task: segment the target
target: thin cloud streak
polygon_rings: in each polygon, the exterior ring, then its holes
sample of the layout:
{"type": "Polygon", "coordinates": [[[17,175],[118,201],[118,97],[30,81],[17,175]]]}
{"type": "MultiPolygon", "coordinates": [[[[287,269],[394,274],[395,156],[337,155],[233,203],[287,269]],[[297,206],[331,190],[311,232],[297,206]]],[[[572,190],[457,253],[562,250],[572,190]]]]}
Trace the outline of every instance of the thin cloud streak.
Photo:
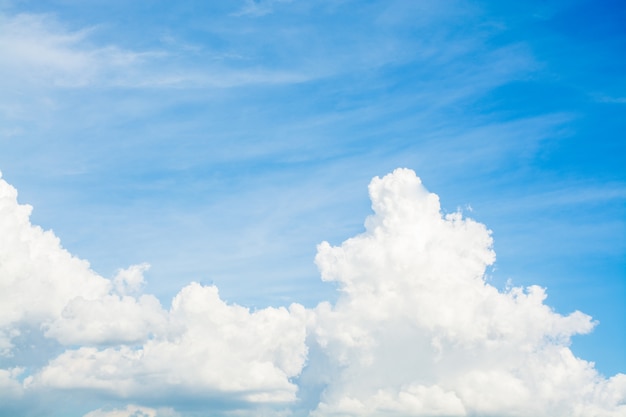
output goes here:
{"type": "Polygon", "coordinates": [[[177,88],[199,87],[206,88],[229,88],[242,85],[295,83],[309,80],[310,76],[282,70],[260,69],[230,69],[212,65],[210,60],[202,65],[195,64],[193,68],[184,68],[184,54],[180,69],[173,62],[180,61],[184,51],[163,49],[144,51],[131,51],[112,45],[101,47],[94,47],[88,37],[100,28],[87,28],[76,31],[67,30],[51,15],[22,14],[14,16],[0,15],[2,26],[0,33],[0,49],[5,57],[0,68],[5,80],[12,79],[11,87],[18,79],[22,88],[83,88],[87,87],[156,88],[172,87],[177,88]]]}

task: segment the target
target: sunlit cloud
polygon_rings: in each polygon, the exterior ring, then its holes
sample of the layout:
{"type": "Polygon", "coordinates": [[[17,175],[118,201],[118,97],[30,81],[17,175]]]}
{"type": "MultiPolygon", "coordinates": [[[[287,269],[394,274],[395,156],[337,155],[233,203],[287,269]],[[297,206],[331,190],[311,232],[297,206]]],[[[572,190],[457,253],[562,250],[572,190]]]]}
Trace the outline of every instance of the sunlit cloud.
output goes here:
{"type": "Polygon", "coordinates": [[[491,232],[482,224],[466,218],[459,212],[442,215],[438,196],[426,190],[412,170],[399,169],[383,178],[373,178],[369,188],[374,213],[365,221],[366,231],[336,246],[320,243],[316,260],[323,280],[337,282],[340,295],[335,303],[323,302],[311,310],[299,305],[254,310],[223,302],[216,287],[189,283],[173,298],[170,309],[164,309],[154,296],[142,293],[146,264],[121,270],[110,280],[91,272],[89,264],[69,254],[53,234],[29,223],[30,207],[18,204],[16,189],[0,179],[1,245],[0,279],[3,311],[0,327],[5,357],[16,353],[12,342],[25,326],[41,329],[45,337],[58,341],[64,351],[36,370],[24,362],[0,371],[4,398],[37,397],[39,392],[85,390],[97,395],[144,405],[106,411],[94,410],[88,416],[150,416],[175,415],[173,409],[162,410],[146,407],[151,404],[174,404],[185,398],[206,407],[219,398],[229,398],[231,410],[261,407],[297,407],[298,399],[316,386],[323,386],[311,415],[404,416],[524,415],[619,416],[625,412],[626,374],[604,379],[591,363],[575,357],[569,349],[572,335],[589,333],[595,325],[591,317],[578,311],[562,316],[545,304],[546,294],[542,287],[496,289],[486,281],[486,269],[495,262],[491,232]]]}
{"type": "Polygon", "coordinates": [[[593,364],[575,357],[568,348],[571,336],[590,332],[594,325],[590,317],[577,311],[565,316],[556,313],[545,303],[546,291],[538,286],[508,288],[503,292],[486,282],[486,268],[495,261],[490,232],[484,225],[463,217],[460,212],[442,215],[437,195],[427,191],[411,170],[396,170],[393,174],[371,181],[370,192],[374,214],[366,220],[366,231],[336,247],[324,243],[318,248],[317,263],[325,280],[338,282],[341,295],[336,305],[322,304],[317,308],[312,330],[320,349],[326,352],[335,370],[314,415],[544,415],[584,415],[597,408],[606,408],[606,415],[621,415],[625,410],[623,404],[625,374],[606,381],[593,368],[593,364]],[[599,399],[618,393],[619,400],[611,402],[599,399]]]}

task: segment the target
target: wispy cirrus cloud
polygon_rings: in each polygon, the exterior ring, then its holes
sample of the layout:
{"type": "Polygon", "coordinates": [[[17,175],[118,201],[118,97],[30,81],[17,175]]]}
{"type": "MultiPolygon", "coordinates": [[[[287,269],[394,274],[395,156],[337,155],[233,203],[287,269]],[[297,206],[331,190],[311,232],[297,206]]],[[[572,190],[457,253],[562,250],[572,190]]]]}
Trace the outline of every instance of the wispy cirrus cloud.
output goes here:
{"type": "MultiPolygon", "coordinates": [[[[352,74],[393,65],[418,63],[427,74],[434,69],[442,76],[452,72],[470,77],[489,71],[480,79],[494,83],[498,79],[510,77],[511,72],[526,71],[533,62],[520,44],[512,50],[508,47],[486,52],[480,42],[458,36],[440,27],[440,23],[458,19],[476,19],[478,11],[470,7],[459,7],[451,14],[446,6],[417,6],[422,18],[417,21],[405,19],[408,12],[398,3],[389,6],[374,23],[373,29],[358,37],[353,34],[373,24],[366,17],[356,15],[354,22],[334,28],[345,36],[336,37],[336,33],[319,33],[316,23],[320,17],[333,15],[354,5],[348,3],[332,5],[323,3],[315,7],[305,7],[300,4],[284,12],[300,23],[285,26],[261,19],[242,24],[239,17],[230,16],[231,24],[208,22],[200,28],[209,37],[220,42],[199,42],[172,35],[167,28],[162,28],[160,40],[149,50],[111,42],[103,42],[94,35],[105,31],[104,22],[100,25],[72,27],[53,14],[1,14],[0,49],[6,58],[0,66],[5,79],[18,80],[25,85],[34,84],[40,87],[77,87],[100,86],[128,88],[226,88],[251,85],[293,84],[352,74]],[[435,35],[418,39],[402,38],[391,35],[390,28],[429,32],[438,27],[435,35]],[[482,70],[478,73],[469,67],[460,72],[455,61],[471,53],[482,70]],[[491,63],[487,68],[483,63],[484,59],[491,63]],[[267,44],[276,45],[268,49],[267,44]]],[[[243,8],[246,15],[262,16],[287,1],[249,1],[243,8]]],[[[479,86],[474,79],[463,83],[464,88],[479,86]]],[[[458,95],[464,92],[460,85],[452,86],[458,95]]]]}
{"type": "Polygon", "coordinates": [[[82,29],[73,31],[66,28],[52,15],[19,14],[17,15],[0,15],[1,22],[0,31],[0,48],[5,59],[0,67],[5,79],[11,79],[12,83],[19,82],[26,85],[33,83],[38,86],[79,87],[101,82],[104,76],[113,72],[115,79],[149,58],[162,55],[154,52],[133,52],[113,46],[99,47],[89,43],[89,37],[96,27],[82,29]]]}
{"type": "Polygon", "coordinates": [[[275,70],[268,68],[231,68],[223,66],[223,59],[215,59],[221,52],[204,51],[201,55],[204,59],[190,67],[186,56],[190,55],[197,59],[202,49],[193,48],[165,39],[161,48],[140,51],[113,45],[99,45],[91,39],[93,34],[102,29],[96,26],[73,30],[67,27],[52,14],[24,14],[10,15],[2,14],[0,18],[0,50],[5,58],[0,65],[0,72],[5,80],[11,80],[10,86],[20,85],[24,87],[33,86],[51,88],[73,88],[101,86],[128,88],[173,87],[197,86],[219,88],[253,84],[267,84],[300,82],[308,78],[306,74],[292,72],[287,69],[275,70]]]}
{"type": "Polygon", "coordinates": [[[243,7],[238,11],[233,14],[236,16],[246,16],[257,17],[266,15],[272,13],[274,8],[282,3],[290,3],[294,0],[245,0],[243,7]]]}

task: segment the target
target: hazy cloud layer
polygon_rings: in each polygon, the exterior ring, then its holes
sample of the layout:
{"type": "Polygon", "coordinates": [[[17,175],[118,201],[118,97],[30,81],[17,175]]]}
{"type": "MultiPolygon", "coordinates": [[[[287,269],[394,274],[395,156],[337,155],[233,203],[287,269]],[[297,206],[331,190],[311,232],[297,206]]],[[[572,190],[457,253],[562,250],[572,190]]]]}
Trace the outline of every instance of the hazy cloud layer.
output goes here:
{"type": "Polygon", "coordinates": [[[21,397],[36,399],[41,393],[86,390],[103,399],[112,398],[129,404],[120,408],[102,408],[89,412],[86,417],[186,415],[175,410],[180,401],[194,400],[202,411],[221,401],[218,411],[230,410],[257,416],[259,410],[292,408],[297,413],[319,416],[626,416],[626,375],[620,374],[607,379],[596,372],[593,363],[574,357],[569,347],[571,336],[590,332],[595,325],[590,317],[578,311],[562,316],[545,304],[545,290],[536,286],[499,290],[488,283],[486,270],[495,260],[490,230],[460,213],[442,214],[437,195],[427,191],[411,169],[399,169],[383,178],[374,177],[369,188],[374,214],[365,221],[366,231],[334,247],[325,242],[319,246],[316,261],[324,281],[336,282],[341,296],[335,304],[324,302],[309,311],[300,305],[252,310],[222,301],[216,287],[191,283],[180,290],[166,310],[154,296],[142,293],[146,264],[121,270],[111,279],[103,278],[62,248],[54,234],[29,223],[30,207],[18,204],[16,190],[0,178],[0,340],[7,367],[0,370],[0,397],[7,410],[21,397]],[[40,329],[44,336],[66,346],[42,367],[20,362],[15,342],[25,327],[40,329]],[[311,409],[303,410],[298,398],[317,396],[311,409]]]}

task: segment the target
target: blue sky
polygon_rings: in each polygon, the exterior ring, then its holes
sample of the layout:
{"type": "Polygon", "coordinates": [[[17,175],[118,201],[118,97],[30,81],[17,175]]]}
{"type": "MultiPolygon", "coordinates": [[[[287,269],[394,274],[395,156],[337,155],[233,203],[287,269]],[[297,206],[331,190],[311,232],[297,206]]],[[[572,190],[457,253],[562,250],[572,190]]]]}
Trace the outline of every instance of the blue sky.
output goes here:
{"type": "MultiPolygon", "coordinates": [[[[322,301],[336,302],[340,284],[323,282],[314,260],[321,241],[336,245],[364,231],[363,221],[371,213],[368,182],[401,166],[415,171],[427,189],[439,196],[444,214],[460,210],[492,231],[496,261],[487,268],[488,282],[498,289],[536,284],[547,289],[547,304],[564,316],[578,309],[599,322],[590,334],[574,337],[571,348],[576,356],[595,363],[597,371],[608,377],[626,371],[626,163],[626,25],[626,5],[620,1],[529,1],[518,3],[490,1],[303,1],[295,0],[182,2],[63,1],[0,1],[0,122],[0,169],[3,179],[18,190],[20,203],[34,206],[31,223],[53,231],[70,253],[89,262],[95,272],[111,280],[119,269],[146,262],[144,293],[155,295],[166,309],[179,290],[193,281],[218,287],[221,299],[255,310],[298,303],[311,310],[322,301]]],[[[0,369],[52,360],[39,352],[27,360],[0,358],[0,369]]],[[[102,402],[83,399],[76,415],[103,407],[102,402]]]]}

